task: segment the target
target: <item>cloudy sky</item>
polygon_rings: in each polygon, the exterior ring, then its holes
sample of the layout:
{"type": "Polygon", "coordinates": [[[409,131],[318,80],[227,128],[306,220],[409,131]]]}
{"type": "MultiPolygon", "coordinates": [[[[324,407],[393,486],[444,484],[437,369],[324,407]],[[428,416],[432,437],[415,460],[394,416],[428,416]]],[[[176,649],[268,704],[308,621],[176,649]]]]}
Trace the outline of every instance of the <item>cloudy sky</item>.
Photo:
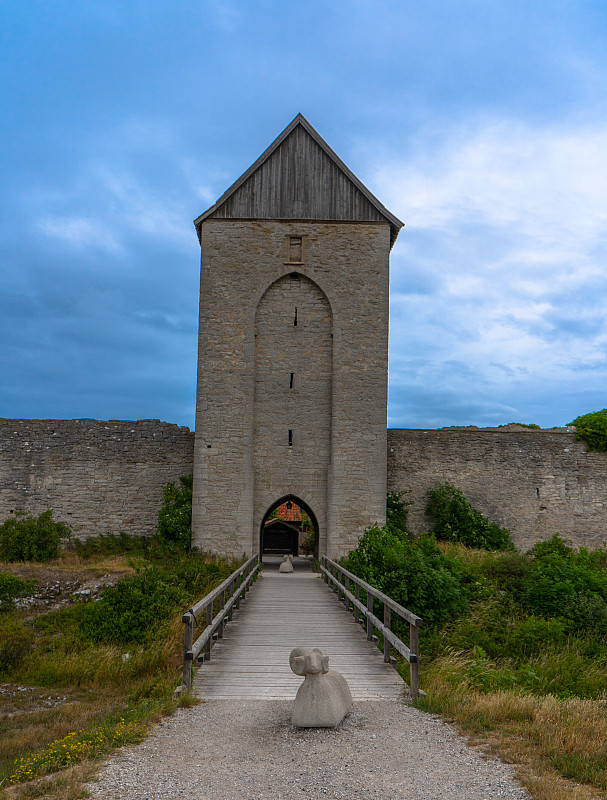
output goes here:
{"type": "Polygon", "coordinates": [[[160,419],[194,427],[199,248],[192,223],[257,157],[298,112],[302,112],[359,178],[405,223],[392,255],[389,425],[396,427],[484,426],[519,421],[555,426],[607,405],[607,4],[602,0],[257,0],[3,0],[0,12],[0,416],[34,418],[160,419]]]}

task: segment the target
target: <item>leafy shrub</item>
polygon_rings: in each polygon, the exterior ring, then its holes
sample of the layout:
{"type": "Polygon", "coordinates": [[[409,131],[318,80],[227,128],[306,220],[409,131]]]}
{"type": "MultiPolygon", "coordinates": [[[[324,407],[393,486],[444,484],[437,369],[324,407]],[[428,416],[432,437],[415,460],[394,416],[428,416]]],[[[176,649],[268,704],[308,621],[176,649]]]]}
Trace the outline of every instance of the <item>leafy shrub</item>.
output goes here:
{"type": "Polygon", "coordinates": [[[474,508],[460,490],[447,482],[443,484],[437,483],[433,489],[429,491],[429,501],[425,512],[435,519],[433,531],[436,538],[453,542],[460,542],[469,547],[491,550],[505,550],[514,548],[509,531],[490,521],[474,508]]]}
{"type": "Polygon", "coordinates": [[[26,580],[5,572],[0,572],[0,614],[6,613],[14,609],[15,600],[33,594],[38,583],[34,580],[26,580]]]}
{"type": "Polygon", "coordinates": [[[466,594],[461,582],[461,567],[457,561],[441,553],[433,537],[423,534],[417,540],[410,540],[405,532],[397,533],[385,526],[381,528],[374,526],[367,529],[361,538],[356,549],[350,552],[344,562],[346,568],[424,619],[424,625],[435,625],[440,624],[462,612],[466,605],[466,594]]]}
{"type": "Polygon", "coordinates": [[[307,534],[303,541],[301,545],[301,549],[305,555],[313,555],[316,541],[315,532],[312,528],[307,534]]]}
{"type": "Polygon", "coordinates": [[[65,523],[52,521],[52,510],[47,510],[38,517],[25,516],[23,512],[18,512],[16,517],[6,520],[0,527],[0,557],[7,561],[31,561],[44,562],[58,557],[61,540],[68,540],[71,535],[70,527],[65,523]]]}
{"type": "Polygon", "coordinates": [[[169,482],[163,491],[163,504],[158,515],[158,532],[161,539],[165,544],[174,545],[185,552],[189,551],[191,544],[192,494],[193,484],[193,475],[180,476],[181,489],[177,487],[174,482],[169,482]]]}
{"type": "Polygon", "coordinates": [[[27,629],[22,623],[12,616],[5,616],[0,622],[0,673],[9,673],[21,665],[30,647],[31,641],[31,636],[27,629]]]}
{"type": "Polygon", "coordinates": [[[581,611],[580,620],[583,625],[597,628],[597,634],[603,630],[607,616],[607,572],[603,565],[604,555],[600,550],[592,554],[582,547],[579,552],[567,546],[561,537],[554,535],[551,539],[537,544],[530,550],[531,560],[529,571],[522,585],[522,600],[533,613],[549,618],[561,616],[575,622],[578,618],[578,607],[581,611]]]}
{"type": "Polygon", "coordinates": [[[145,549],[149,546],[149,537],[143,536],[131,535],[121,531],[119,534],[102,534],[98,536],[90,537],[83,541],[76,539],[73,541],[72,546],[75,551],[81,558],[88,559],[97,556],[140,551],[145,549]]]}
{"type": "Polygon", "coordinates": [[[540,425],[533,423],[513,422],[497,426],[500,428],[507,427],[510,425],[515,425],[526,428],[531,429],[541,429],[540,425]]]}
{"type": "Polygon", "coordinates": [[[607,450],[607,408],[597,412],[592,412],[578,417],[569,424],[576,426],[576,439],[583,440],[587,443],[589,449],[594,450],[603,451],[607,450]]]}
{"type": "Polygon", "coordinates": [[[81,635],[94,642],[141,643],[149,640],[161,623],[177,611],[182,610],[189,604],[200,599],[230,574],[238,565],[234,562],[209,561],[195,554],[167,557],[165,552],[162,565],[139,567],[136,572],[123,578],[116,586],[106,588],[101,599],[75,608],[79,611],[72,619],[77,623],[81,635]]]}
{"type": "Polygon", "coordinates": [[[81,632],[85,637],[95,642],[139,643],[144,642],[161,621],[167,618],[178,608],[187,605],[187,594],[183,588],[163,575],[159,568],[147,567],[121,580],[116,586],[107,588],[100,601],[87,604],[83,609],[79,624],[81,632]]]}
{"type": "Polygon", "coordinates": [[[404,492],[388,491],[386,499],[386,527],[391,531],[397,534],[407,532],[407,527],[408,507],[413,504],[412,501],[405,501],[402,499],[404,492]]]}

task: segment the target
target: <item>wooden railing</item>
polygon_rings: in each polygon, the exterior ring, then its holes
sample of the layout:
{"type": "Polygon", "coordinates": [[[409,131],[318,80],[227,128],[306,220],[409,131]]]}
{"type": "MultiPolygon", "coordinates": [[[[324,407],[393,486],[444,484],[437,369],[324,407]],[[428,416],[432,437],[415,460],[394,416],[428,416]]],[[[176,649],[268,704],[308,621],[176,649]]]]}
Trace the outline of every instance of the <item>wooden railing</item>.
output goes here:
{"type": "Polygon", "coordinates": [[[184,634],[183,687],[190,691],[192,683],[192,665],[204,649],[203,661],[210,660],[214,635],[217,634],[217,638],[222,638],[224,625],[232,619],[233,609],[239,607],[241,601],[251,585],[261,565],[259,556],[257,553],[233,573],[217,587],[183,614],[184,634]],[[200,627],[201,621],[206,625],[200,636],[193,642],[194,627],[200,627]]]}
{"type": "Polygon", "coordinates": [[[410,663],[410,689],[411,697],[415,698],[419,696],[419,629],[423,620],[384,594],[322,554],[320,558],[321,572],[329,587],[337,592],[339,600],[343,594],[343,600],[348,610],[352,607],[355,620],[363,624],[366,618],[367,640],[373,640],[373,628],[383,635],[384,645],[384,662],[390,662],[390,648],[392,647],[410,663]],[[408,646],[391,630],[391,617],[393,612],[409,623],[410,641],[408,646]],[[374,613],[374,598],[383,603],[383,623],[374,613]],[[361,589],[366,595],[366,604],[360,600],[361,589]],[[350,592],[354,586],[354,593],[350,592]]]}

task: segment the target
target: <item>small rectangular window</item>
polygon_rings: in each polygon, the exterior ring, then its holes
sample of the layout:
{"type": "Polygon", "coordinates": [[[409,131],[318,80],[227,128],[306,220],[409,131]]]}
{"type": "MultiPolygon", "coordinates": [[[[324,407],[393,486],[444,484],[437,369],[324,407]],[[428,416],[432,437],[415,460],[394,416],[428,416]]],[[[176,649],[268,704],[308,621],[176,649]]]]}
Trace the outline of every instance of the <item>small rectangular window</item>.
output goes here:
{"type": "Polygon", "coordinates": [[[295,307],[294,316],[293,326],[297,326],[298,322],[297,313],[297,307],[295,307]]]}
{"type": "Polygon", "coordinates": [[[293,387],[294,373],[292,372],[290,373],[289,388],[292,389],[293,387]]]}
{"type": "Polygon", "coordinates": [[[302,236],[291,236],[289,239],[289,260],[292,262],[302,262],[302,236]]]}
{"type": "Polygon", "coordinates": [[[288,432],[288,446],[292,446],[293,444],[293,433],[292,429],[289,429],[288,432]]]}

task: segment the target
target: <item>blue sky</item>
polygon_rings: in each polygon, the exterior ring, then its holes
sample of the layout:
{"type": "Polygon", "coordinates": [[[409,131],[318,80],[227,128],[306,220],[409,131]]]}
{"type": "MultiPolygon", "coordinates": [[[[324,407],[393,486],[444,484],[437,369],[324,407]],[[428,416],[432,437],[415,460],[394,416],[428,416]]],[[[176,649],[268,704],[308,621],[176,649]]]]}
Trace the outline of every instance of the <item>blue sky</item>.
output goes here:
{"type": "Polygon", "coordinates": [[[160,419],[194,427],[199,248],[192,222],[247,168],[298,112],[302,112],[360,179],[406,224],[392,254],[389,424],[394,427],[484,426],[520,421],[555,427],[607,403],[607,3],[547,0],[436,0],[284,2],[125,0],[3,0],[0,30],[0,279],[0,416],[34,418],[160,419]]]}

